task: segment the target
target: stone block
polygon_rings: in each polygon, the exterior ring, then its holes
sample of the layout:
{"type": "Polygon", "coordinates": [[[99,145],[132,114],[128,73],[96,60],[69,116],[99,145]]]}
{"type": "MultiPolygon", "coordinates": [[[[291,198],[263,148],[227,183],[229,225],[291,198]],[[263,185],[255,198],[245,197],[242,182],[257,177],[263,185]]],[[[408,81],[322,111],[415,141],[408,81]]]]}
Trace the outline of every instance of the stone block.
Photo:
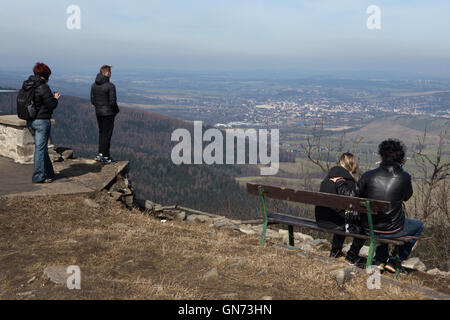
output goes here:
{"type": "MultiPolygon", "coordinates": [[[[34,140],[26,125],[26,121],[20,119],[15,115],[4,115],[0,117],[0,156],[1,156],[13,159],[15,162],[23,164],[28,164],[33,162],[34,146],[34,140]]],[[[54,120],[52,120],[52,124],[54,124],[54,120]]]]}
{"type": "Polygon", "coordinates": [[[16,137],[16,143],[18,146],[22,146],[33,145],[34,147],[34,141],[33,137],[27,128],[25,128],[21,130],[17,130],[16,137]]]}

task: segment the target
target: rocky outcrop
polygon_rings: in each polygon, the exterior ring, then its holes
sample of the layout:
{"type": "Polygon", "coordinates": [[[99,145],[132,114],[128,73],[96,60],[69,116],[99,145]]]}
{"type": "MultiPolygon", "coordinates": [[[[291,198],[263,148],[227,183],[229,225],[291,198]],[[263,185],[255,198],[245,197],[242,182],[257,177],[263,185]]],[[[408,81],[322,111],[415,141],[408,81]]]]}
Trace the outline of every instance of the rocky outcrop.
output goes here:
{"type": "Polygon", "coordinates": [[[414,258],[410,258],[402,262],[402,266],[405,268],[413,270],[416,270],[424,272],[426,271],[426,267],[424,263],[417,257],[412,257],[414,258]]]}
{"type": "Polygon", "coordinates": [[[67,266],[57,265],[53,266],[49,266],[45,267],[44,272],[43,270],[44,275],[50,279],[50,281],[56,284],[66,284],[67,278],[68,277],[67,270],[67,266]]]}
{"type": "Polygon", "coordinates": [[[435,269],[428,270],[427,273],[431,275],[446,277],[450,277],[450,272],[448,272],[442,271],[437,268],[433,268],[435,269]]]}
{"type": "MultiPolygon", "coordinates": [[[[217,229],[229,229],[247,235],[259,236],[264,228],[261,220],[244,221],[229,219],[225,217],[175,205],[171,206],[163,206],[148,200],[139,199],[135,199],[134,203],[138,208],[147,214],[153,215],[163,220],[177,220],[192,224],[203,224],[209,227],[217,229]]],[[[295,231],[294,235],[295,243],[295,247],[302,250],[315,252],[318,251],[329,251],[331,247],[330,242],[325,239],[314,239],[312,236],[295,231]]],[[[274,242],[288,244],[288,230],[281,229],[277,230],[267,228],[265,238],[274,242]]]]}
{"type": "Polygon", "coordinates": [[[52,162],[59,162],[64,161],[70,159],[74,159],[74,153],[72,149],[63,147],[59,147],[55,148],[51,145],[49,148],[49,155],[52,162]]]}
{"type": "Polygon", "coordinates": [[[342,286],[356,275],[357,271],[356,267],[350,267],[348,268],[343,268],[331,271],[330,273],[332,276],[336,281],[339,286],[342,286]]]}
{"type": "MultiPolygon", "coordinates": [[[[165,206],[146,200],[136,199],[134,204],[143,211],[164,220],[179,220],[188,223],[193,223],[204,224],[212,228],[219,229],[230,229],[245,235],[259,236],[264,228],[261,220],[244,221],[228,219],[226,217],[200,211],[175,205],[171,206],[165,206]]],[[[312,236],[298,232],[294,232],[294,248],[309,252],[327,252],[331,249],[331,245],[329,241],[325,239],[314,239],[312,236]]],[[[267,227],[265,238],[277,244],[289,245],[289,239],[288,230],[282,229],[275,230],[267,227]]],[[[425,272],[427,268],[419,258],[414,257],[402,262],[402,266],[409,269],[425,272]]],[[[353,276],[353,269],[337,270],[333,275],[339,284],[343,284],[353,276]]],[[[449,276],[450,272],[444,272],[437,269],[429,270],[429,274],[444,276],[449,276]]],[[[363,246],[360,252],[360,256],[368,257],[369,250],[369,246],[363,246]]],[[[351,242],[343,247],[344,255],[350,248],[351,242]]]]}
{"type": "MultiPolygon", "coordinates": [[[[112,184],[105,189],[109,192],[108,193],[114,200],[123,202],[127,208],[132,208],[135,203],[137,204],[139,202],[135,202],[135,196],[134,198],[135,193],[130,180],[128,176],[128,169],[125,169],[118,174],[112,184]]],[[[144,206],[148,203],[144,202],[144,206]]]]}

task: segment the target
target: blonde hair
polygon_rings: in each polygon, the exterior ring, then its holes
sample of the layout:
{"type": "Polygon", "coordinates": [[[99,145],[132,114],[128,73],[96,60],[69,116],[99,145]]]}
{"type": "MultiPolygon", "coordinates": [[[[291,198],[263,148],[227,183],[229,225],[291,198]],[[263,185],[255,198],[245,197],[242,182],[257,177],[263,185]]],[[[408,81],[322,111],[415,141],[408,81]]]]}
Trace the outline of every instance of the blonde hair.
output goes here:
{"type": "Polygon", "coordinates": [[[346,152],[341,155],[338,160],[337,165],[338,165],[346,169],[352,176],[355,180],[356,182],[357,178],[358,165],[356,157],[352,154],[352,153],[346,152]]]}

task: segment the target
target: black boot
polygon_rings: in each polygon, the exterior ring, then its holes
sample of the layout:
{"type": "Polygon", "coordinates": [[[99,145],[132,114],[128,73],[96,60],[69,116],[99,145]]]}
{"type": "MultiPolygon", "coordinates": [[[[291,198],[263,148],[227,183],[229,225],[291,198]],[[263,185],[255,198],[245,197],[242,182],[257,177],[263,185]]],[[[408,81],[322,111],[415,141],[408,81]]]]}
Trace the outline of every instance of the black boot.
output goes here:
{"type": "Polygon", "coordinates": [[[332,248],[330,252],[329,258],[330,257],[335,258],[339,258],[345,255],[343,254],[341,249],[336,249],[332,248]]]}
{"type": "Polygon", "coordinates": [[[352,265],[354,265],[359,268],[363,268],[364,269],[366,267],[367,259],[358,255],[358,254],[353,253],[351,250],[349,250],[345,258],[348,263],[352,265]]]}

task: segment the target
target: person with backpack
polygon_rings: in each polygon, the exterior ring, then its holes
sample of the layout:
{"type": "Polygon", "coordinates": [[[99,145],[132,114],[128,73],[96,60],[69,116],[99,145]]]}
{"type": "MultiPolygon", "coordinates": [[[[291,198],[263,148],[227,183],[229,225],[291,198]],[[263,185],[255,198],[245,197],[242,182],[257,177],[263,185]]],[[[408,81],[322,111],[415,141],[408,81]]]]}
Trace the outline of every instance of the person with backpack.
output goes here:
{"type": "MultiPolygon", "coordinates": [[[[340,156],[336,166],[332,167],[321,183],[319,191],[329,193],[348,196],[355,196],[357,191],[356,174],[358,167],[356,157],[351,153],[345,153],[340,156]]],[[[340,230],[352,233],[362,233],[360,226],[359,217],[358,213],[351,211],[341,210],[325,207],[315,206],[315,216],[317,224],[323,228],[340,230]]],[[[354,238],[351,246],[345,258],[350,264],[360,267],[364,267],[366,263],[366,259],[360,256],[359,253],[365,242],[365,239],[354,238]]],[[[334,234],[332,242],[332,247],[330,253],[330,257],[338,258],[343,256],[342,250],[345,239],[345,236],[334,234]]]]}
{"type": "Polygon", "coordinates": [[[110,147],[114,126],[115,117],[119,111],[116,95],[116,89],[114,84],[110,82],[111,72],[111,66],[107,65],[103,65],[100,69],[100,71],[97,75],[95,81],[92,85],[91,90],[91,103],[95,108],[99,132],[99,141],[98,154],[94,159],[104,164],[111,163],[112,161],[110,154],[110,147]]]}
{"type": "Polygon", "coordinates": [[[51,70],[46,64],[37,62],[33,69],[33,74],[24,82],[21,90],[19,91],[17,99],[17,112],[19,117],[27,121],[27,127],[34,139],[35,144],[34,161],[34,171],[32,177],[32,183],[51,183],[55,177],[53,167],[48,152],[48,142],[50,137],[51,127],[51,118],[54,110],[57,106],[60,95],[58,92],[52,93],[47,83],[51,74],[51,70]]]}

